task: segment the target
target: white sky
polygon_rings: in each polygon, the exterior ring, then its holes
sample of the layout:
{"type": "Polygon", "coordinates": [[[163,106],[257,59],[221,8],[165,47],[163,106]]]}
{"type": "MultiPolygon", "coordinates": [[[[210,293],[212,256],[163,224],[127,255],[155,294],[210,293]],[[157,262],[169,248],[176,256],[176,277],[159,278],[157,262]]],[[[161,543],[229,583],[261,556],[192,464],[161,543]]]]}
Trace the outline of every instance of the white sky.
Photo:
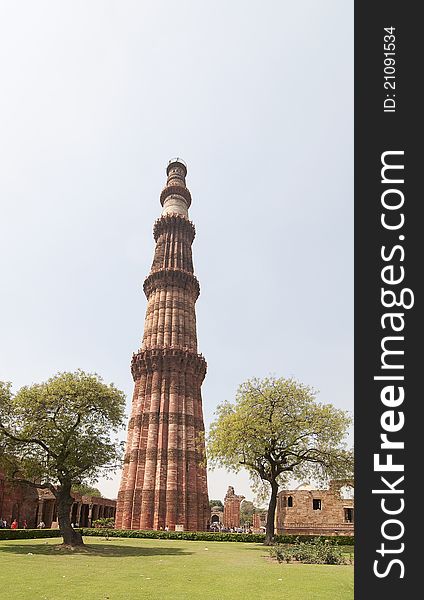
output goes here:
{"type": "MultiPolygon", "coordinates": [[[[353,2],[340,0],[196,1],[25,1],[3,0],[0,5],[0,283],[0,379],[12,381],[15,388],[44,380],[61,369],[95,371],[127,392],[129,408],[133,385],[129,367],[131,355],[140,346],[146,302],[141,285],[150,268],[154,247],[151,226],[160,213],[159,194],[166,180],[165,169],[169,157],[180,156],[189,164],[187,182],[194,200],[189,214],[198,229],[192,252],[202,292],[197,304],[199,350],[208,360],[208,373],[202,389],[206,427],[211,422],[217,402],[232,398],[239,383],[253,376],[293,376],[320,390],[319,399],[352,410],[353,401],[353,2]]],[[[248,476],[209,472],[209,498],[222,499],[229,484],[251,500],[248,476]]],[[[120,475],[98,483],[104,495],[116,496],[120,475]]]]}

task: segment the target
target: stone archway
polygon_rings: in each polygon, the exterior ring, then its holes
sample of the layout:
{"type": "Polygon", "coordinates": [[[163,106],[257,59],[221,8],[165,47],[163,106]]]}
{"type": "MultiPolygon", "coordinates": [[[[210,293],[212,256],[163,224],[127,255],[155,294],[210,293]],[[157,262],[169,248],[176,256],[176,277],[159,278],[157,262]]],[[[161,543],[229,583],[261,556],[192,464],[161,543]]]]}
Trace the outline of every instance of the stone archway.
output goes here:
{"type": "Polygon", "coordinates": [[[221,530],[223,523],[223,512],[219,506],[214,506],[216,507],[212,507],[210,517],[209,523],[209,527],[214,531],[221,530]]]}

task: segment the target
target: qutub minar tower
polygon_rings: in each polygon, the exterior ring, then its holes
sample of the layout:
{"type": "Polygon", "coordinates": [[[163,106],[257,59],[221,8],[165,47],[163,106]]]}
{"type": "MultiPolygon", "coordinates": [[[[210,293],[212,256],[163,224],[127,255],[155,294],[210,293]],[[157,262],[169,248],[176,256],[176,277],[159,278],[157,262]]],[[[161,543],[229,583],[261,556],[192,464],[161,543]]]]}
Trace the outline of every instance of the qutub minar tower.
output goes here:
{"type": "Polygon", "coordinates": [[[116,527],[126,529],[162,529],[206,530],[209,519],[209,515],[201,386],[206,373],[206,361],[197,351],[195,303],[200,293],[199,283],[193,272],[191,245],[195,236],[195,228],[188,218],[191,195],[185,183],[187,169],[183,161],[178,158],[170,161],[167,167],[167,183],[159,198],[163,208],[161,217],[154,224],[155,253],[150,273],[144,283],[144,291],[148,301],[141,349],[132,358],[131,369],[135,385],[128,431],[125,459],[117,505],[116,527]]]}

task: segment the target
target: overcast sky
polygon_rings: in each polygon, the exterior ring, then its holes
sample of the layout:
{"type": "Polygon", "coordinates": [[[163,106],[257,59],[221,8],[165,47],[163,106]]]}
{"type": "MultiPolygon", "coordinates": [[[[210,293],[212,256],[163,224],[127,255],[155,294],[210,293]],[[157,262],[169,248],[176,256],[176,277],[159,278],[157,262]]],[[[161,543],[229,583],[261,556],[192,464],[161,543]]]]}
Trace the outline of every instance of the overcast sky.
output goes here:
{"type": "MultiPolygon", "coordinates": [[[[129,367],[131,356],[140,346],[146,302],[141,285],[151,266],[154,247],[151,226],[160,213],[159,194],[166,181],[166,162],[173,156],[183,157],[188,165],[187,184],[194,198],[189,214],[197,229],[193,252],[196,273],[202,287],[197,309],[199,349],[209,364],[202,390],[206,428],[219,402],[233,399],[237,386],[250,376],[292,376],[320,390],[319,399],[349,410],[353,409],[353,3],[349,0],[187,1],[3,0],[0,4],[0,285],[0,379],[14,382],[14,389],[46,379],[58,371],[81,369],[97,373],[127,392],[129,410],[133,384],[129,367]]],[[[251,500],[248,476],[209,472],[209,498],[222,499],[229,484],[251,500]]],[[[118,474],[111,480],[98,483],[103,494],[115,498],[120,481],[118,474]]]]}

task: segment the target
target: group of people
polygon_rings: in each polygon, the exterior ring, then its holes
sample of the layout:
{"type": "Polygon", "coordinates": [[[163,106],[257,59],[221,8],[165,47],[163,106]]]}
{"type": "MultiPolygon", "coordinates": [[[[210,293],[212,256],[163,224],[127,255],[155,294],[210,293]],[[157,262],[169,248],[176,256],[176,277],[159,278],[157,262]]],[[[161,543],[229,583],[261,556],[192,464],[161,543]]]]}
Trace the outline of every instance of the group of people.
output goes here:
{"type": "Polygon", "coordinates": [[[229,527],[224,527],[220,524],[216,523],[212,523],[210,526],[209,530],[212,532],[231,533],[248,533],[248,534],[252,533],[252,530],[250,526],[248,527],[235,527],[227,528],[229,527]]]}
{"type": "MultiPolygon", "coordinates": [[[[17,519],[14,519],[10,525],[10,527],[7,521],[8,520],[1,518],[0,519],[0,528],[6,528],[15,529],[19,528],[19,525],[17,519]]],[[[27,523],[28,522],[24,519],[22,523],[22,528],[25,529],[28,527],[27,523]]]]}
{"type": "MultiPolygon", "coordinates": [[[[17,529],[19,528],[26,529],[28,528],[28,524],[26,519],[25,518],[22,522],[21,527],[19,527],[18,519],[14,519],[10,525],[8,524],[7,520],[2,517],[0,519],[0,528],[4,528],[17,529]]],[[[45,523],[41,520],[37,526],[39,529],[45,528],[45,523]]]]}

